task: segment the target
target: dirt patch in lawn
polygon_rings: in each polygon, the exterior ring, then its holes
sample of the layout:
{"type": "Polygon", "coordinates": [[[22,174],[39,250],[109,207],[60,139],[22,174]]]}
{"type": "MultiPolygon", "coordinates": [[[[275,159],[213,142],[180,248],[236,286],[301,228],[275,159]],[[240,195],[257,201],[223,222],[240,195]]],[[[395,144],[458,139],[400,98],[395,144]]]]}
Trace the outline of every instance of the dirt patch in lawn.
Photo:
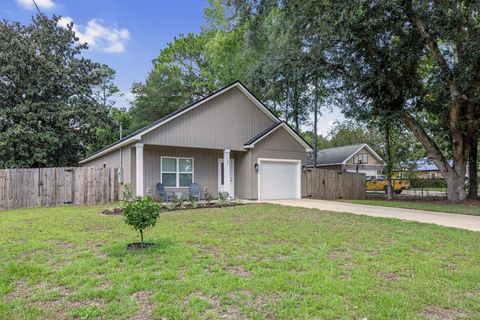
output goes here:
{"type": "Polygon", "coordinates": [[[10,301],[18,299],[24,299],[26,298],[33,293],[32,286],[28,285],[26,282],[22,281],[18,281],[16,284],[15,289],[8,293],[5,297],[7,301],[10,301]]]}
{"type": "Polygon", "coordinates": [[[201,318],[209,319],[213,318],[230,319],[249,319],[241,315],[240,308],[237,306],[240,304],[236,303],[231,305],[222,305],[220,298],[216,295],[210,296],[200,291],[196,291],[191,294],[184,300],[184,304],[187,305],[194,299],[199,299],[207,302],[211,306],[203,312],[201,318]]]}
{"type": "Polygon", "coordinates": [[[446,320],[465,319],[467,318],[466,314],[462,309],[456,308],[445,309],[438,307],[434,306],[430,306],[426,308],[425,308],[421,315],[427,319],[432,320],[446,320]]]}
{"type": "Polygon", "coordinates": [[[401,278],[396,273],[390,272],[380,272],[380,276],[385,280],[392,282],[396,282],[400,280],[401,278]]]}
{"type": "Polygon", "coordinates": [[[132,320],[146,320],[151,319],[151,315],[153,310],[153,306],[151,304],[149,300],[150,298],[150,292],[140,291],[135,293],[132,296],[136,301],[139,306],[139,308],[137,312],[134,316],[129,319],[132,320]]]}
{"type": "Polygon", "coordinates": [[[230,266],[225,269],[228,273],[242,277],[250,277],[252,273],[246,270],[245,270],[243,266],[230,266]]]}
{"type": "Polygon", "coordinates": [[[188,244],[196,248],[201,255],[211,255],[216,258],[217,258],[220,256],[220,252],[221,252],[217,247],[213,247],[207,246],[197,242],[189,242],[188,244]]]}

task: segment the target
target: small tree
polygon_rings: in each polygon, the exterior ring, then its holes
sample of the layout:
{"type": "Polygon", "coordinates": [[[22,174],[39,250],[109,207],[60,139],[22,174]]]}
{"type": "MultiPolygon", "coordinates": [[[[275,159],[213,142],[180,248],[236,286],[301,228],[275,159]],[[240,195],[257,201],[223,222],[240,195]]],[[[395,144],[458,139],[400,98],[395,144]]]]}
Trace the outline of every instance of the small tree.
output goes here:
{"type": "Polygon", "coordinates": [[[143,197],[137,197],[133,200],[125,202],[124,206],[124,210],[125,222],[130,225],[136,230],[140,232],[141,240],[141,246],[143,249],[144,245],[143,230],[147,228],[155,225],[161,208],[160,204],[154,201],[153,197],[149,196],[143,197]]]}

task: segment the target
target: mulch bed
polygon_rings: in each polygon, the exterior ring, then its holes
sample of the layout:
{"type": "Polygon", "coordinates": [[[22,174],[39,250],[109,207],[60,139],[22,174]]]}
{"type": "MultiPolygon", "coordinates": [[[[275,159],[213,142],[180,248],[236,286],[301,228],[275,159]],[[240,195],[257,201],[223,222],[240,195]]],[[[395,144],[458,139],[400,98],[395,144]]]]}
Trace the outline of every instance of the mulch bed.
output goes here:
{"type": "Polygon", "coordinates": [[[143,245],[141,242],[137,242],[135,243],[131,243],[127,245],[127,249],[132,250],[136,250],[145,249],[154,246],[154,244],[152,243],[145,243],[144,241],[143,245]]]}
{"type": "MultiPolygon", "coordinates": [[[[192,204],[188,202],[188,203],[183,202],[183,207],[181,207],[178,203],[174,209],[171,208],[166,205],[162,205],[161,209],[160,210],[161,212],[182,210],[195,209],[218,208],[217,207],[215,202],[204,203],[200,204],[195,208],[193,208],[192,204]]],[[[105,209],[100,212],[100,214],[107,215],[115,216],[116,215],[123,215],[123,208],[114,208],[112,209],[105,209]]],[[[232,206],[243,205],[243,203],[229,202],[231,203],[227,206],[232,206]]]]}
{"type": "Polygon", "coordinates": [[[108,209],[102,210],[101,214],[108,215],[123,215],[123,208],[114,208],[112,209],[108,209]]]}

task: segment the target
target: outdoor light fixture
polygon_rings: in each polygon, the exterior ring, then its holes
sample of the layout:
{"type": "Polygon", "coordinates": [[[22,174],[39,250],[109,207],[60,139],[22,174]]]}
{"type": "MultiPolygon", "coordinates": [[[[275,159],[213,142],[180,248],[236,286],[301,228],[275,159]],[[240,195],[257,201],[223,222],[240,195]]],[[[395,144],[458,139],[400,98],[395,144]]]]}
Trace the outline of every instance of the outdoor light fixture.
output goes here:
{"type": "Polygon", "coordinates": [[[254,168],[257,173],[259,170],[259,165],[256,161],[254,164],[254,168]]]}

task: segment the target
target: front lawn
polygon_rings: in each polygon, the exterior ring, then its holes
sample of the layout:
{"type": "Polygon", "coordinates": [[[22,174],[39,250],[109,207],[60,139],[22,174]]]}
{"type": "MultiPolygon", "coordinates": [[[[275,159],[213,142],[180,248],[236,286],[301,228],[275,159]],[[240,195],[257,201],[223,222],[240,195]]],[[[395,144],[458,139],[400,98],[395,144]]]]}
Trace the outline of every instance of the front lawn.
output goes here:
{"type": "Polygon", "coordinates": [[[468,202],[464,204],[450,204],[445,201],[437,200],[395,200],[391,201],[385,200],[378,200],[371,199],[367,200],[345,200],[348,202],[360,204],[380,206],[422,210],[442,212],[480,216],[480,201],[468,202]]]}
{"type": "Polygon", "coordinates": [[[236,207],[163,212],[156,227],[145,232],[146,240],[156,243],[154,247],[143,251],[126,251],[126,244],[138,241],[138,234],[124,223],[121,216],[106,216],[98,214],[102,207],[71,207],[30,209],[0,212],[0,319],[56,319],[60,318],[143,319],[242,319],[246,318],[259,319],[452,319],[457,318],[480,319],[480,233],[411,222],[264,204],[252,204],[236,207]]]}

